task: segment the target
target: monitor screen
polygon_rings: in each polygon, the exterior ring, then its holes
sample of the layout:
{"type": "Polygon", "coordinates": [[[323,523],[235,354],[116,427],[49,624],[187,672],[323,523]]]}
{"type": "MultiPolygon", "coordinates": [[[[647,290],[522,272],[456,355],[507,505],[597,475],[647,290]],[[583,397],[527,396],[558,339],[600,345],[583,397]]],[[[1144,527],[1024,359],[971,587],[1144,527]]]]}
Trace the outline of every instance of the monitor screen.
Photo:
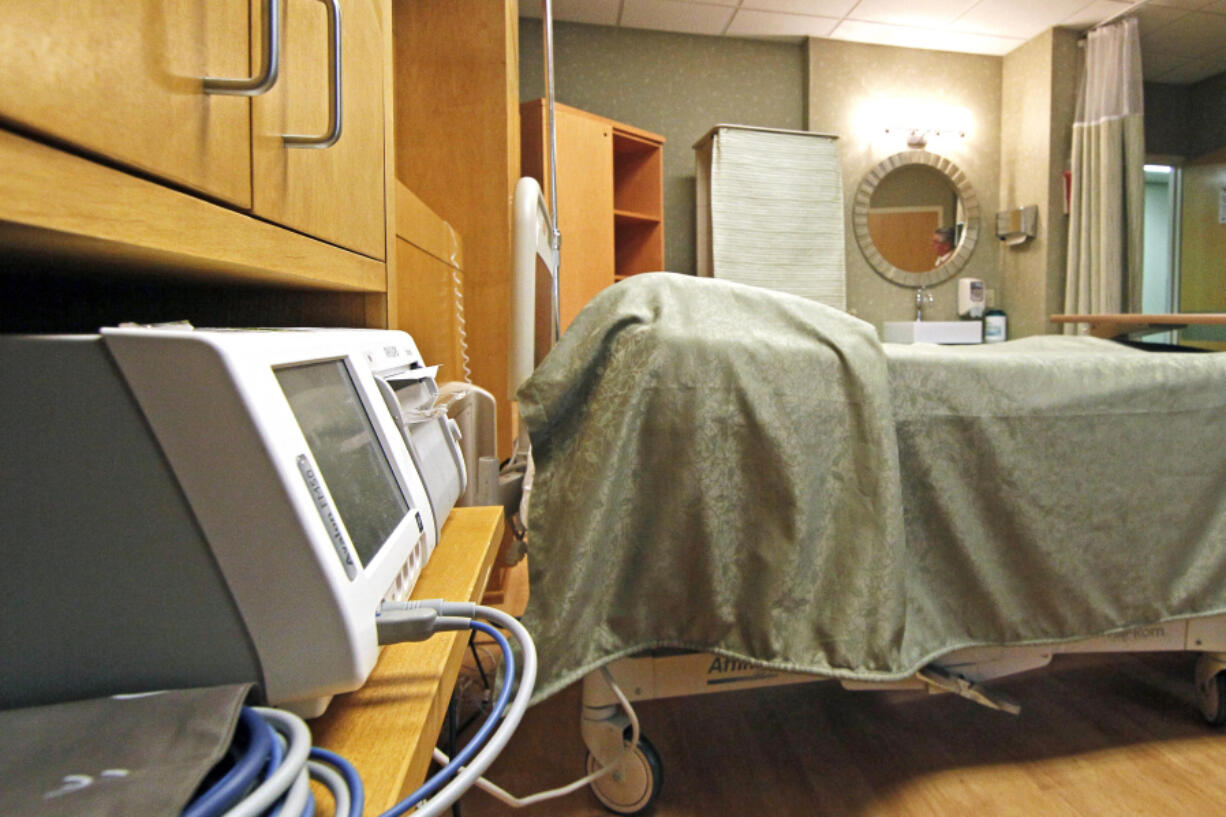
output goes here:
{"type": "Polygon", "coordinates": [[[409,508],[343,359],[276,368],[275,373],[301,428],[342,521],[363,564],[368,564],[408,512],[409,508]]]}

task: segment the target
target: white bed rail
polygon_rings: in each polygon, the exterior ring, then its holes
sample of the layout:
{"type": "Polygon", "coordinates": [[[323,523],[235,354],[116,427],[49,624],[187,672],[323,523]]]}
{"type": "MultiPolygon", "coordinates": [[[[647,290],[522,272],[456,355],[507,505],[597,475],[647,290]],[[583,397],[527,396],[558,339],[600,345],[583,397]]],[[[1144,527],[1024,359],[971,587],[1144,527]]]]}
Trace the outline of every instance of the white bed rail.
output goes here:
{"type": "Polygon", "coordinates": [[[517,390],[533,371],[536,364],[556,338],[559,327],[557,290],[558,253],[553,246],[554,226],[539,184],[533,178],[523,177],[516,185],[513,210],[513,260],[510,334],[509,387],[512,401],[517,390]],[[542,288],[548,292],[550,303],[546,320],[550,321],[547,339],[543,349],[537,329],[539,315],[538,308],[542,288]]]}

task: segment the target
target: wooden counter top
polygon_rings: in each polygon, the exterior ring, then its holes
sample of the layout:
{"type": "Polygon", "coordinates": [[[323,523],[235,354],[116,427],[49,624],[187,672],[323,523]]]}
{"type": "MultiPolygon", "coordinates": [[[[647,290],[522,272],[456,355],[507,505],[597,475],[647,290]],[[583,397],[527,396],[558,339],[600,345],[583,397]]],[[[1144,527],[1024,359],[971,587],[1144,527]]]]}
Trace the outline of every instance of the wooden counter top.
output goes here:
{"type": "MultiPolygon", "coordinates": [[[[385,646],[371,675],[361,689],[336,697],[322,717],[309,722],[314,744],[341,754],[353,763],[364,781],[366,796],[365,815],[378,815],[415,790],[424,780],[468,640],[467,632],[446,632],[423,642],[385,646]]],[[[415,599],[443,598],[452,601],[480,602],[504,528],[503,508],[498,507],[454,508],[445,524],[437,547],[410,596],[415,599]]]]}

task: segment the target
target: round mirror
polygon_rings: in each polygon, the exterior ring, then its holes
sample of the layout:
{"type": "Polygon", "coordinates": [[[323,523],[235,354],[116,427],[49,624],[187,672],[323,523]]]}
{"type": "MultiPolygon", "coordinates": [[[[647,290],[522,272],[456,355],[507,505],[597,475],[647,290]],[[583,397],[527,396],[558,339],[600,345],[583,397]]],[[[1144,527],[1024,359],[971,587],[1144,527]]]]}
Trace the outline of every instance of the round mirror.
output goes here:
{"type": "Polygon", "coordinates": [[[955,275],[965,266],[977,242],[980,227],[979,206],[973,190],[960,169],[947,159],[925,151],[917,150],[896,154],[882,161],[867,174],[858,189],[853,209],[853,225],[857,241],[865,257],[877,272],[894,283],[914,287],[935,285],[955,275]]]}

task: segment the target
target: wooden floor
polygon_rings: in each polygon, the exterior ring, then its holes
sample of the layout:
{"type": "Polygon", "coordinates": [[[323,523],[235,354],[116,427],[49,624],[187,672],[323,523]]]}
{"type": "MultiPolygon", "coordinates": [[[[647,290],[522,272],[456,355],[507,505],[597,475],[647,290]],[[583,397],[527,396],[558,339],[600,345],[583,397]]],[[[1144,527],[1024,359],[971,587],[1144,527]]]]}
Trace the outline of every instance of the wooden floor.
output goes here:
{"type": "MultiPolygon", "coordinates": [[[[1034,816],[1226,815],[1226,736],[1205,725],[1194,702],[1191,655],[1057,656],[1052,666],[996,684],[1023,703],[1019,718],[988,710],[952,696],[918,696],[914,693],[849,692],[829,682],[646,702],[637,705],[645,733],[659,750],[664,764],[663,787],[652,813],[658,817],[709,815],[771,815],[775,817],[942,817],[1014,815],[1034,816]]],[[[578,734],[579,689],[574,686],[529,711],[514,738],[487,776],[519,795],[563,784],[582,774],[583,750],[578,734]]],[[[566,817],[606,815],[587,788],[563,798],[516,812],[475,789],[462,799],[463,817],[515,814],[566,817]]]]}

